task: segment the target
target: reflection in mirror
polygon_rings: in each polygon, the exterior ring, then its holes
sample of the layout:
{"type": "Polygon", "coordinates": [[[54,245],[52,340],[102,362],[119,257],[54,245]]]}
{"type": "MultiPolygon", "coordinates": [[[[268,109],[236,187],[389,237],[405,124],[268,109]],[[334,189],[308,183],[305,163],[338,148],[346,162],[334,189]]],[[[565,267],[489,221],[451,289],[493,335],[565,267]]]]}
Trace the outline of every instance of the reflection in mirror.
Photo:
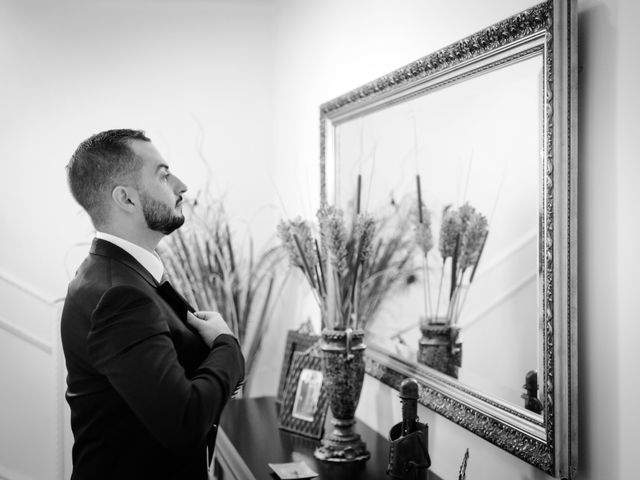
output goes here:
{"type": "Polygon", "coordinates": [[[523,408],[523,386],[528,371],[542,371],[540,324],[536,314],[539,297],[537,268],[540,168],[542,153],[542,54],[467,78],[446,88],[430,90],[424,95],[335,126],[336,202],[340,205],[355,197],[355,177],[362,176],[362,204],[369,213],[381,212],[389,203],[411,204],[418,246],[416,262],[420,265],[418,280],[401,294],[394,296],[368,325],[368,342],[378,344],[390,352],[428,365],[490,395],[523,408]],[[462,222],[476,214],[465,236],[458,211],[462,210],[462,222]],[[418,212],[416,175],[420,181],[421,208],[418,212]],[[434,245],[424,256],[425,241],[434,245]],[[425,227],[431,240],[424,238],[425,227]],[[417,225],[422,212],[422,226],[417,225]],[[478,221],[487,225],[484,231],[478,221]]]}

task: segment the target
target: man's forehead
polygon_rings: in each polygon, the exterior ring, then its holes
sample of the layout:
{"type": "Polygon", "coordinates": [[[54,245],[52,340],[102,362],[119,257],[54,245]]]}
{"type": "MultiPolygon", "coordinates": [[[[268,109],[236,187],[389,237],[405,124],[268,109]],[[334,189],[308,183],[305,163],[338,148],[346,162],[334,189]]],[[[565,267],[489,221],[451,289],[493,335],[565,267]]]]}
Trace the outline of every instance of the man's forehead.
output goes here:
{"type": "Polygon", "coordinates": [[[144,166],[155,169],[160,165],[166,165],[166,162],[152,143],[148,141],[135,139],[130,141],[130,148],[143,162],[144,166]]]}

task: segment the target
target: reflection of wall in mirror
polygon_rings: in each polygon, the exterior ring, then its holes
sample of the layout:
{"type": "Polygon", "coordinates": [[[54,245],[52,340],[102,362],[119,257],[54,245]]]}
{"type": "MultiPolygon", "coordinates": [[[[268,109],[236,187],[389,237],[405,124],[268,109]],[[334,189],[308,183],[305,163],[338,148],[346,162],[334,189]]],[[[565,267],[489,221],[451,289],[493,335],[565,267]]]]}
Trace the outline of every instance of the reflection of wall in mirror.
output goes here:
{"type": "MultiPolygon", "coordinates": [[[[336,130],[336,202],[344,208],[354,196],[357,174],[363,178],[362,203],[367,211],[374,212],[392,199],[416,201],[415,175],[420,173],[423,199],[432,214],[432,226],[436,244],[443,206],[449,204],[460,205],[467,201],[489,219],[489,235],[474,282],[469,290],[461,317],[463,349],[461,381],[515,404],[520,404],[524,376],[528,370],[539,370],[537,302],[537,244],[542,134],[540,127],[542,115],[541,86],[542,56],[537,56],[509,66],[340,124],[336,130]]],[[[422,286],[411,289],[391,300],[371,324],[371,329],[380,335],[393,336],[400,331],[406,344],[417,346],[419,317],[424,315],[425,301],[422,286]]],[[[442,261],[436,248],[429,255],[430,286],[434,305],[442,261]]]]}

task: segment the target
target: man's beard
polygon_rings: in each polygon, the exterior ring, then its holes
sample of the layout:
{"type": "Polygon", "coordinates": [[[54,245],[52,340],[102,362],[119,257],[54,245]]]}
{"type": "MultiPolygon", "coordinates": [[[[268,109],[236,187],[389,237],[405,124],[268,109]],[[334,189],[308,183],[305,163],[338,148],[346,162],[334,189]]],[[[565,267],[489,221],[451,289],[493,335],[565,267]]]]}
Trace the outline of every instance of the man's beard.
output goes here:
{"type": "Polygon", "coordinates": [[[142,190],[140,196],[142,204],[143,214],[148,227],[152,230],[168,235],[178,228],[182,226],[185,220],[184,215],[178,213],[173,209],[167,205],[151,197],[142,190]]]}

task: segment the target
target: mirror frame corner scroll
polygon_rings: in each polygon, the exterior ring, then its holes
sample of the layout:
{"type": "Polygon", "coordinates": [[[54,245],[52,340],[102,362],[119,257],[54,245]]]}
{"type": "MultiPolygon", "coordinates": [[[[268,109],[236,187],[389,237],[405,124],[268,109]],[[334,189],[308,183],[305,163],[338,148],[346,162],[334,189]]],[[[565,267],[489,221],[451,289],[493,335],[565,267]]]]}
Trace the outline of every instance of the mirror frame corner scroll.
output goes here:
{"type": "Polygon", "coordinates": [[[320,110],[320,133],[321,203],[325,205],[334,193],[326,179],[335,177],[333,167],[328,159],[332,154],[333,130],[338,120],[354,116],[369,107],[384,108],[386,102],[408,91],[415,92],[434,78],[467,69],[477,61],[485,62],[494,55],[501,55],[533,38],[537,38],[543,55],[545,92],[543,121],[545,150],[541,177],[542,193],[539,268],[542,277],[538,316],[542,321],[544,405],[542,421],[520,410],[419,366],[389,355],[374,346],[367,349],[366,373],[397,390],[401,381],[410,375],[420,382],[420,403],[552,476],[576,479],[578,454],[577,371],[577,38],[576,0],[547,0],[321,105],[320,110]]]}

